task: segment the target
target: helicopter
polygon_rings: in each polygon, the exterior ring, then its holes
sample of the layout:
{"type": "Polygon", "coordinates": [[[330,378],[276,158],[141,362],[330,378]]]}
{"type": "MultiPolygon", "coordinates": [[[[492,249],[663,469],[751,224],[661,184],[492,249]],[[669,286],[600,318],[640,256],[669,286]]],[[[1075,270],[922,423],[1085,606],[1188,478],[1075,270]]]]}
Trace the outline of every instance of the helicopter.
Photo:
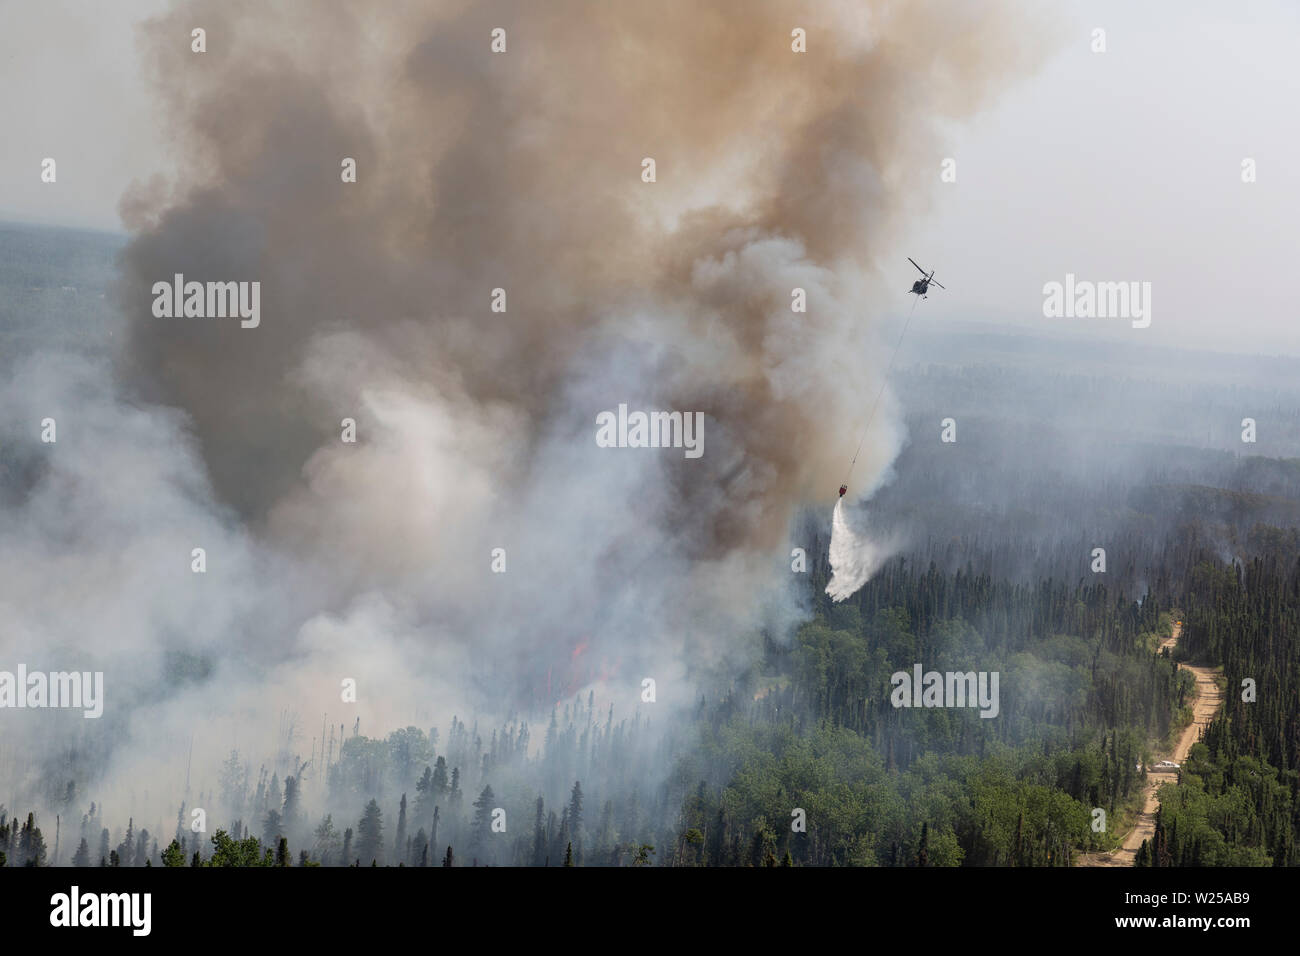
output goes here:
{"type": "MultiPolygon", "coordinates": [[[[942,289],[946,288],[934,279],[934,270],[927,272],[909,256],[908,261],[922,273],[922,278],[913,282],[909,293],[915,294],[926,299],[930,284],[942,289]]],[[[841,499],[847,494],[847,481],[838,488],[838,495],[841,499]]],[[[870,419],[874,416],[875,408],[873,404],[871,415],[868,420],[868,430],[870,427],[870,419]]],[[[850,474],[857,457],[856,453],[850,465],[850,474]]],[[[906,330],[905,324],[903,333],[905,336],[906,330]]],[[[895,356],[898,350],[895,346],[895,356]]],[[[892,368],[893,358],[890,362],[892,368]]],[[[899,346],[902,340],[900,336],[899,346]]],[[[861,451],[861,443],[858,450],[861,451]]],[[[879,401],[879,395],[876,400],[879,401]]]]}
{"type": "Polygon", "coordinates": [[[933,279],[934,269],[928,273],[912,259],[908,256],[908,261],[912,263],[922,274],[923,278],[914,282],[910,290],[911,293],[918,294],[923,298],[927,297],[928,288],[932,284],[941,289],[946,288],[933,279]]]}

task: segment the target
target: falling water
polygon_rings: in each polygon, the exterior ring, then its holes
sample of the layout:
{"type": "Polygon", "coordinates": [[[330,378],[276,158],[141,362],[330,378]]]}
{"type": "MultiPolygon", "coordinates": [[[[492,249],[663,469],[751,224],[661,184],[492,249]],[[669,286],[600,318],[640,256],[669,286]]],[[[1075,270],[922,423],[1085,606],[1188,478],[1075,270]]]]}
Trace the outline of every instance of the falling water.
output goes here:
{"type": "Polygon", "coordinates": [[[887,553],[887,549],[869,540],[850,525],[844,505],[844,498],[839,498],[834,509],[829,555],[833,575],[825,590],[835,603],[845,600],[862,587],[878,567],[887,553]]]}

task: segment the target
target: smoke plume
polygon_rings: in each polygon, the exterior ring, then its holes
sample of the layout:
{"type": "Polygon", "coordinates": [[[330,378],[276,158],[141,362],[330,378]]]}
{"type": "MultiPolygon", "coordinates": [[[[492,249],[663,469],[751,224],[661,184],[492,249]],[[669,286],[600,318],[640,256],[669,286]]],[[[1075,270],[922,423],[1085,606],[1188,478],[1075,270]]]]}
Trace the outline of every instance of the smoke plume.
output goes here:
{"type": "MultiPolygon", "coordinates": [[[[40,494],[10,523],[6,567],[23,561],[30,577],[57,566],[65,643],[85,642],[74,621],[95,617],[122,749],[138,755],[134,776],[158,770],[164,789],[194,734],[195,765],[257,735],[284,709],[377,730],[466,713],[534,712],[589,686],[632,709],[643,677],[654,677],[663,713],[748,660],[756,628],[799,619],[788,534],[797,508],[832,495],[882,378],[888,346],[878,328],[897,303],[898,274],[876,275],[901,222],[922,210],[943,156],[935,122],[968,116],[1033,59],[1019,11],[966,3],[522,2],[350,5],[199,0],[146,25],[140,45],[175,152],[121,201],[131,231],[118,298],[127,324],[113,383],[83,387],[74,409],[97,408],[115,457],[140,476],[105,487],[77,482],[105,452],[98,440],[59,446],[66,494],[98,518],[78,527],[40,494]],[[691,459],[674,449],[596,447],[596,415],[619,407],[704,413],[704,455],[691,459]],[[262,322],[154,317],[152,285],[180,272],[187,281],[260,281],[262,322]],[[358,680],[358,704],[339,703],[341,679],[358,680]],[[206,548],[208,573],[190,573],[193,547],[206,548]],[[206,30],[207,53],[190,51],[192,28],[206,30]],[[356,420],[357,443],[341,441],[342,419],[356,420]],[[792,51],[793,29],[806,30],[807,53],[792,51]],[[505,52],[491,52],[493,29],[505,30],[505,52]],[[342,181],[343,160],[356,160],[356,182],[342,181]],[[793,289],[805,290],[807,311],[793,311],[793,289]],[[655,160],[655,182],[642,181],[644,158],[655,160]],[[115,614],[90,613],[110,593],[115,614]],[[57,526],[60,545],[35,546],[57,526]]],[[[856,470],[869,488],[889,466],[904,436],[888,401],[856,470]]],[[[843,571],[833,551],[837,582],[871,573],[869,561],[843,571]]],[[[844,545],[842,504],[835,511],[836,548],[844,545]]]]}

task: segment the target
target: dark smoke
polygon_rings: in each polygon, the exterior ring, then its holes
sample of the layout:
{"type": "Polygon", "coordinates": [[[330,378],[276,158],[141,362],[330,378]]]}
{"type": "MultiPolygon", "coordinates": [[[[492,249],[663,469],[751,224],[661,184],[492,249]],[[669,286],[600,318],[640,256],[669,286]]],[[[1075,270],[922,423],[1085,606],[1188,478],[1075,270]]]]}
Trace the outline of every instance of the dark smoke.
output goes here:
{"type": "MultiPolygon", "coordinates": [[[[134,320],[123,376],[151,397],[189,410],[219,492],[249,517],[260,517],[297,484],[303,466],[367,389],[383,382],[517,418],[509,467],[492,475],[495,486],[514,494],[534,480],[539,437],[552,424],[608,406],[576,404],[568,390],[575,377],[602,376],[613,346],[627,348],[643,382],[608,395],[707,413],[719,451],[669,468],[680,506],[653,516],[691,530],[692,554],[712,555],[784,535],[791,503],[825,492],[851,444],[878,348],[863,331],[877,321],[861,278],[926,192],[913,171],[938,167],[931,117],[960,116],[983,102],[990,87],[1023,65],[1022,26],[1002,9],[946,4],[819,5],[808,12],[777,3],[656,4],[532,3],[449,4],[362,20],[335,7],[220,3],[187,4],[149,29],[167,122],[182,154],[181,174],[164,187],[134,192],[127,204],[141,231],[127,253],[127,310],[134,320]],[[213,322],[158,321],[149,314],[149,286],[177,271],[195,279],[260,278],[267,321],[255,332],[213,322]],[[207,28],[212,52],[200,57],[175,40],[196,23],[207,28]],[[789,308],[794,285],[809,289],[809,311],[797,316],[789,308]],[[330,335],[364,339],[364,349],[350,344],[319,356],[330,335]],[[339,161],[357,158],[360,182],[341,184],[339,161]],[[488,311],[490,289],[510,294],[508,315],[488,311]],[[641,157],[657,159],[658,183],[639,181],[641,157]],[[507,29],[508,52],[488,52],[492,28],[507,29]],[[791,53],[792,27],[807,30],[809,53],[791,53]],[[302,376],[316,354],[316,378],[302,376]]],[[[885,441],[870,463],[878,468],[891,453],[885,441]]]]}
{"type": "MultiPolygon", "coordinates": [[[[132,232],[119,297],[130,328],[115,365],[124,398],[99,394],[104,419],[159,422],[131,433],[115,451],[176,459],[95,503],[138,516],[83,550],[84,574],[148,539],[148,561],[169,566],[165,586],[143,574],[120,599],[143,609],[99,643],[105,658],[143,684],[165,678],[159,662],[180,648],[204,675],[159,697],[116,696],[132,752],[173,768],[195,725],[195,765],[214,766],[236,738],[245,746],[285,707],[344,720],[338,681],[354,676],[364,692],[354,709],[373,731],[475,708],[497,716],[553,702],[549,678],[583,652],[585,677],[622,708],[636,706],[640,679],[653,675],[664,709],[747,660],[757,625],[796,619],[788,530],[798,507],[831,498],[864,425],[886,363],[886,303],[875,271],[903,220],[922,211],[943,157],[935,121],[968,116],[1035,59],[1024,11],[1003,4],[927,3],[452,3],[370,6],[216,1],[187,3],[146,27],[141,49],[157,84],[158,116],[176,148],[169,173],[136,184],[121,205],[132,232]],[[704,455],[595,447],[595,415],[620,404],[705,413],[704,455]],[[153,317],[151,286],[178,273],[193,281],[261,281],[262,322],[153,317]],[[164,516],[148,506],[175,481],[187,489],[164,516]],[[190,547],[209,548],[208,576],[187,573],[190,547]],[[340,442],[341,418],[356,418],[359,443],[340,442]],[[208,53],[189,51],[192,28],[206,29],[208,53]],[[507,53],[489,52],[494,27],[507,30],[507,53]],[[808,53],[791,52],[792,28],[806,29],[808,53]],[[357,160],[358,182],[340,182],[343,158],[357,160]],[[641,182],[642,157],[656,159],[657,183],[641,182]],[[488,571],[495,547],[507,551],[507,573],[488,571]],[[508,312],[490,311],[492,289],[507,290],[508,312]],[[793,288],[807,290],[807,313],[791,312],[793,288]]],[[[880,481],[903,437],[888,393],[854,475],[862,495],[880,481]]],[[[97,593],[81,588],[64,598],[87,608],[97,593]]],[[[91,473],[90,457],[58,466],[91,473]]]]}

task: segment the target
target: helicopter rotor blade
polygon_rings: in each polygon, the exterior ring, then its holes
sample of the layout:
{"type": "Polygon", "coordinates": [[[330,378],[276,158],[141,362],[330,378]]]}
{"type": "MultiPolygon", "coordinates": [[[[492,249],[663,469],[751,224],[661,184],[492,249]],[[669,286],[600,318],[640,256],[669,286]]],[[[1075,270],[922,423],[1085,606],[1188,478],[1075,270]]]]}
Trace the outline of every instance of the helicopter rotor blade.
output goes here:
{"type": "Polygon", "coordinates": [[[931,279],[929,283],[942,289],[946,288],[935,280],[931,279]]]}
{"type": "Polygon", "coordinates": [[[924,269],[917,264],[911,257],[908,257],[908,261],[910,262],[924,275],[926,274],[924,269]]]}

